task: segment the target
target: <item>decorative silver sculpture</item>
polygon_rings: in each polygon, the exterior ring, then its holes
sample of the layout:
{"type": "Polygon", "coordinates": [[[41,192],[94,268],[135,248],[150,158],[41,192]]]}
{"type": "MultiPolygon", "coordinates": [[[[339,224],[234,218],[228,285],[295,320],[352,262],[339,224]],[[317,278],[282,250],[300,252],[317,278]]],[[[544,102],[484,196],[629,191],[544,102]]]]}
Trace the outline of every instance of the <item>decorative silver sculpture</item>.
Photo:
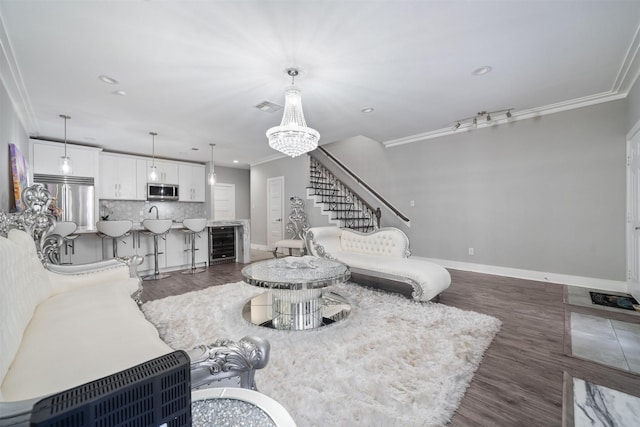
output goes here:
{"type": "Polygon", "coordinates": [[[8,214],[4,212],[0,213],[0,235],[6,237],[10,229],[19,229],[25,231],[32,237],[36,245],[37,254],[43,263],[55,263],[57,251],[62,244],[63,240],[61,236],[50,234],[55,227],[55,217],[48,211],[52,200],[51,195],[47,189],[42,184],[35,184],[23,190],[21,197],[26,209],[21,212],[8,214]]]}
{"type": "Polygon", "coordinates": [[[292,210],[288,217],[289,221],[285,227],[285,229],[288,235],[288,240],[281,240],[275,243],[273,251],[274,258],[277,258],[277,252],[279,248],[289,248],[289,255],[291,255],[291,248],[301,248],[302,255],[305,255],[306,251],[304,244],[300,246],[295,245],[296,241],[300,243],[304,243],[304,236],[310,227],[304,209],[304,201],[300,198],[296,196],[291,196],[290,201],[292,210]]]}
{"type": "Polygon", "coordinates": [[[289,216],[289,222],[285,227],[290,239],[300,240],[304,240],[304,235],[310,227],[309,223],[307,221],[306,215],[304,211],[304,201],[300,198],[296,196],[291,196],[290,201],[292,210],[289,216]]]}

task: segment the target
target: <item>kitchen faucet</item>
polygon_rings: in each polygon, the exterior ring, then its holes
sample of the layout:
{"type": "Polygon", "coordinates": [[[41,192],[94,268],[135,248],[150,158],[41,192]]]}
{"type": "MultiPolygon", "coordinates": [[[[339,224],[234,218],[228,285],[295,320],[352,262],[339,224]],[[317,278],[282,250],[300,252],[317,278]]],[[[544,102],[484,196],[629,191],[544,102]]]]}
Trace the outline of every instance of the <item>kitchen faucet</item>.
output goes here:
{"type": "Polygon", "coordinates": [[[153,205],[153,207],[152,205],[148,212],[151,213],[151,212],[155,207],[156,211],[156,219],[159,219],[159,214],[157,206],[153,205]]]}

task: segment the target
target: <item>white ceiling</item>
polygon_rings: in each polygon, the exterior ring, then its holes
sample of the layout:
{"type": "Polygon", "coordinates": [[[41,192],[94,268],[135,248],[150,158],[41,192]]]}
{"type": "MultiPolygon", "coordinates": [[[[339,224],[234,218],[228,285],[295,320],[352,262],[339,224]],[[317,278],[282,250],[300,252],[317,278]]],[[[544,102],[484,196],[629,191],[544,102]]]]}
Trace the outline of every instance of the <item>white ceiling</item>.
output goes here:
{"type": "Polygon", "coordinates": [[[216,164],[247,167],[278,154],[268,147],[265,130],[280,123],[282,112],[266,113],[253,107],[263,101],[284,104],[283,88],[291,82],[284,69],[295,65],[302,70],[295,83],[303,90],[303,106],[308,125],[321,132],[321,145],[360,135],[386,142],[449,128],[455,120],[482,111],[515,107],[515,114],[624,96],[637,76],[637,56],[640,1],[237,1],[66,1],[0,0],[1,73],[3,81],[30,135],[62,139],[64,123],[58,114],[70,114],[67,134],[70,141],[141,155],[151,155],[151,131],[156,131],[156,156],[206,163],[210,157],[209,143],[215,143],[216,164]],[[98,80],[99,74],[114,77],[120,84],[110,86],[98,80]],[[472,75],[472,71],[488,64],[494,71],[482,76],[472,75]],[[363,107],[375,107],[374,113],[362,114],[363,107]],[[115,90],[126,91],[126,97],[112,94],[115,90]]]}

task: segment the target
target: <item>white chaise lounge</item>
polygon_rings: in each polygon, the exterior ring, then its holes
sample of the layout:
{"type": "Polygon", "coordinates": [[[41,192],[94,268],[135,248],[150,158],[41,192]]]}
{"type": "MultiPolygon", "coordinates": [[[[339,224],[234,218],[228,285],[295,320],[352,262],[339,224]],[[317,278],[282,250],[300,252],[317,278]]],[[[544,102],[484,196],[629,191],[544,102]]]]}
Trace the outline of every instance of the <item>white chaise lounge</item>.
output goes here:
{"type": "Polygon", "coordinates": [[[330,226],[309,228],[305,236],[308,254],[341,262],[349,266],[352,274],[351,280],[365,285],[398,292],[408,295],[419,301],[437,300],[440,293],[449,287],[451,280],[449,272],[441,266],[428,261],[410,258],[409,241],[405,233],[396,228],[384,228],[368,233],[363,233],[348,229],[330,226]]]}

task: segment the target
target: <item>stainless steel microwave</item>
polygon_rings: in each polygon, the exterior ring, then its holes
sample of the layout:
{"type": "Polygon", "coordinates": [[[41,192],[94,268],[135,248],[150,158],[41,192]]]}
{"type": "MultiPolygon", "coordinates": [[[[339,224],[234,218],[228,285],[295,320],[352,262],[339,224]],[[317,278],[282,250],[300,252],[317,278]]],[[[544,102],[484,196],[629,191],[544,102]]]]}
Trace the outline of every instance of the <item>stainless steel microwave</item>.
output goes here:
{"type": "Polygon", "coordinates": [[[147,200],[179,200],[179,185],[164,184],[152,183],[147,183],[147,200]]]}

